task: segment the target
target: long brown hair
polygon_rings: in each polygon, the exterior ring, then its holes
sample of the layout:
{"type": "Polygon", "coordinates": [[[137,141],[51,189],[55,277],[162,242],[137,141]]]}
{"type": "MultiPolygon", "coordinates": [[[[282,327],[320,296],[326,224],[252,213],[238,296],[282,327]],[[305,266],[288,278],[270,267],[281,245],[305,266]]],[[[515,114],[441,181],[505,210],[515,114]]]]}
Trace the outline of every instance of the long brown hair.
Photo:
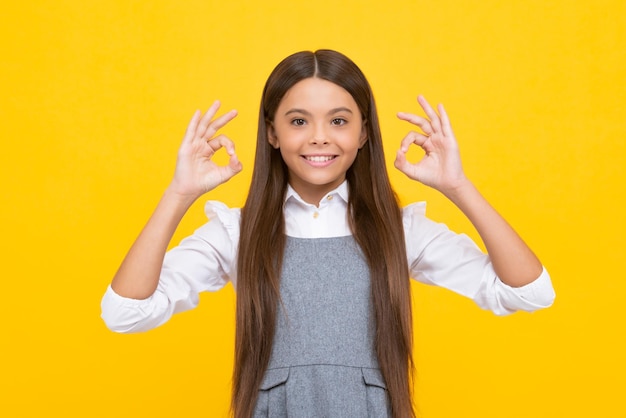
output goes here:
{"type": "Polygon", "coordinates": [[[286,238],[283,211],[284,198],[288,182],[288,173],[279,151],[270,145],[267,135],[267,124],[273,120],[280,101],[292,86],[303,79],[316,77],[333,82],[349,92],[359,107],[367,130],[367,142],[359,151],[353,164],[346,174],[349,190],[349,221],[352,232],[368,263],[371,273],[371,295],[375,312],[376,328],[375,347],[379,364],[387,386],[393,417],[414,417],[411,400],[412,342],[412,322],[409,277],[401,212],[387,174],[377,113],[371,88],[364,75],[354,63],[342,54],[329,50],[319,50],[315,52],[299,52],[284,59],[273,71],[267,81],[263,92],[259,115],[256,154],[250,190],[242,211],[237,270],[237,307],[235,360],[232,407],[235,418],[248,418],[252,416],[261,382],[269,362],[275,329],[277,306],[280,300],[279,288],[281,267],[286,238]]]}

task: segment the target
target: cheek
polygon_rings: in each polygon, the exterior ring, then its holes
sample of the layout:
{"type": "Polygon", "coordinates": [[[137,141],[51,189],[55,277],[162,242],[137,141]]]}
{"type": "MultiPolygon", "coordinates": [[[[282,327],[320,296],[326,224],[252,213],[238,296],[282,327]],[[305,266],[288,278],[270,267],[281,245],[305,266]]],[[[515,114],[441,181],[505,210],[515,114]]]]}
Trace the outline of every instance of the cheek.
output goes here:
{"type": "Polygon", "coordinates": [[[283,160],[286,163],[291,164],[291,161],[295,161],[296,159],[300,158],[301,151],[299,147],[294,143],[290,141],[281,141],[279,150],[283,160]]]}
{"type": "Polygon", "coordinates": [[[288,130],[282,130],[277,132],[278,143],[279,143],[281,149],[290,150],[295,150],[299,149],[302,145],[307,143],[307,135],[304,130],[300,130],[295,132],[288,130]]]}
{"type": "Polygon", "coordinates": [[[344,137],[344,142],[347,147],[360,149],[365,143],[364,138],[364,132],[361,128],[352,130],[349,134],[344,137]]]}

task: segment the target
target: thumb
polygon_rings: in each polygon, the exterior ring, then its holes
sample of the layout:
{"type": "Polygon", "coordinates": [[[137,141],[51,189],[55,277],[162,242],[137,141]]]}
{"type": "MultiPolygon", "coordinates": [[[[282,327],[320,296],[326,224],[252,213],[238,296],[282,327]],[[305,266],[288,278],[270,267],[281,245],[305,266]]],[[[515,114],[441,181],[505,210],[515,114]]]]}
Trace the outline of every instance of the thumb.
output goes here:
{"type": "Polygon", "coordinates": [[[408,161],[407,161],[405,152],[400,149],[399,149],[396,154],[396,158],[394,162],[394,166],[400,171],[406,174],[407,174],[406,169],[407,164],[408,166],[408,161]]]}
{"type": "Polygon", "coordinates": [[[235,153],[230,156],[228,165],[220,167],[220,171],[221,177],[222,182],[225,182],[229,180],[238,173],[242,171],[243,167],[241,163],[238,159],[235,153]]]}
{"type": "Polygon", "coordinates": [[[231,170],[233,174],[231,175],[234,175],[240,172],[243,168],[242,164],[238,159],[237,155],[234,153],[230,155],[229,162],[227,167],[231,170]]]}
{"type": "Polygon", "coordinates": [[[424,172],[423,160],[413,164],[408,161],[406,157],[406,153],[401,150],[398,150],[394,164],[397,169],[411,179],[417,181],[422,182],[422,177],[425,173],[424,172]]]}

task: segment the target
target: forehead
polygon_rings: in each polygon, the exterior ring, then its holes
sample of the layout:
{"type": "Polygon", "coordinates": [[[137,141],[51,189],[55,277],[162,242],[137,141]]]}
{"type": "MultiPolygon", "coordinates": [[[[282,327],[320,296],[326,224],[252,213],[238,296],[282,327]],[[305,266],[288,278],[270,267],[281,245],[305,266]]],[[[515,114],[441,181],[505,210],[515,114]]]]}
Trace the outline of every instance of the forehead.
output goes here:
{"type": "Polygon", "coordinates": [[[283,108],[300,108],[314,110],[314,109],[335,108],[339,106],[346,107],[355,111],[358,109],[356,102],[347,90],[340,86],[332,82],[323,79],[312,77],[300,81],[292,86],[283,97],[279,105],[279,109],[283,108]]]}

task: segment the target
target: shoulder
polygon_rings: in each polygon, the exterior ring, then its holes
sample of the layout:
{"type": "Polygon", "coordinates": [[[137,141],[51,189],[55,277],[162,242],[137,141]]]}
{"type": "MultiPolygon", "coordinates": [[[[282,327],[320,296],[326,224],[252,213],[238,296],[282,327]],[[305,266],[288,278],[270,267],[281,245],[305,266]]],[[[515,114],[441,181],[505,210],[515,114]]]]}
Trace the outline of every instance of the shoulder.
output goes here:
{"type": "Polygon", "coordinates": [[[241,212],[241,208],[231,208],[222,202],[218,201],[211,200],[206,202],[204,208],[205,213],[209,219],[217,219],[222,222],[227,222],[225,223],[234,222],[239,223],[241,212]]]}
{"type": "Polygon", "coordinates": [[[426,208],[426,201],[420,201],[418,202],[412,203],[402,208],[403,217],[420,216],[425,216],[426,208]]]}
{"type": "Polygon", "coordinates": [[[432,220],[426,216],[426,202],[418,202],[406,206],[402,210],[402,218],[407,254],[411,263],[415,257],[420,257],[427,248],[431,248],[438,245],[460,245],[459,240],[464,241],[467,237],[463,234],[457,234],[450,230],[446,224],[432,220]]]}
{"type": "Polygon", "coordinates": [[[240,228],[241,208],[231,208],[219,201],[208,201],[205,203],[204,212],[208,219],[206,226],[212,229],[217,228],[223,229],[228,235],[232,242],[237,242],[239,238],[240,228]]]}
{"type": "Polygon", "coordinates": [[[406,232],[414,228],[422,221],[426,219],[426,201],[421,201],[410,204],[402,208],[402,214],[403,226],[406,232]]]}

